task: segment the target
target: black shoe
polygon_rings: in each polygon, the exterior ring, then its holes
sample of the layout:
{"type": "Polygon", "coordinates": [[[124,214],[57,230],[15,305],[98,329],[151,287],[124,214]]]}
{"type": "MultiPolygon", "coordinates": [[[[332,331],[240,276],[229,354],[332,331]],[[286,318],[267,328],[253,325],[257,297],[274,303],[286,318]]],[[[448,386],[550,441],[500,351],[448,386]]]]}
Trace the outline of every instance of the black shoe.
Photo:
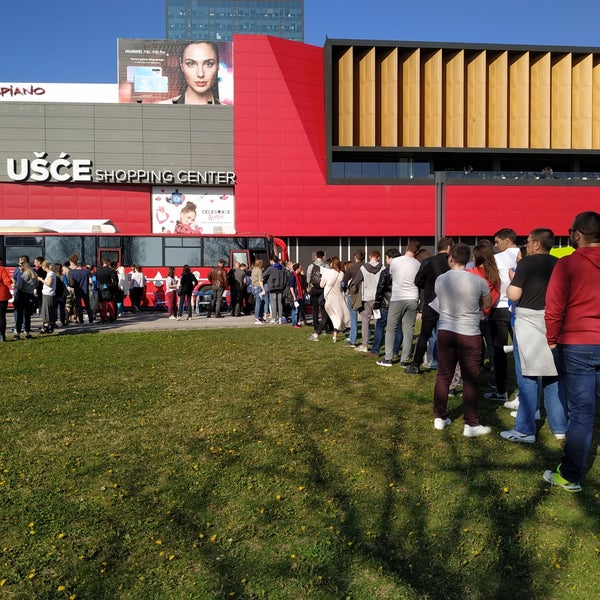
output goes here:
{"type": "Polygon", "coordinates": [[[403,367],[407,367],[411,366],[412,363],[408,362],[401,362],[401,366],[403,367]]]}
{"type": "Polygon", "coordinates": [[[421,373],[420,369],[419,368],[417,364],[412,363],[404,369],[404,373],[411,375],[420,375],[421,373]]]}

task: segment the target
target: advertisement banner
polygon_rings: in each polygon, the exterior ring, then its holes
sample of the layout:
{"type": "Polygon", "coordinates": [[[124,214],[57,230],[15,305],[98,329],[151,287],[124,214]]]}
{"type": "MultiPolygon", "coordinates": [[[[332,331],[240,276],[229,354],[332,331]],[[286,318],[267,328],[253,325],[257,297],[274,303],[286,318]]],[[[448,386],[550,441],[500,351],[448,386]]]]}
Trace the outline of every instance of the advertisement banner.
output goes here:
{"type": "Polygon", "coordinates": [[[119,102],[168,103],[205,105],[210,104],[233,104],[233,59],[232,42],[131,39],[118,39],[118,70],[119,102]]]}
{"type": "Polygon", "coordinates": [[[232,189],[203,187],[199,188],[189,187],[180,189],[173,187],[153,187],[152,194],[152,233],[169,233],[183,235],[216,234],[235,234],[235,200],[232,189]]]}
{"type": "Polygon", "coordinates": [[[0,102],[58,102],[65,103],[69,102],[80,103],[118,103],[118,84],[113,84],[42,83],[20,82],[0,82],[0,102]]]}

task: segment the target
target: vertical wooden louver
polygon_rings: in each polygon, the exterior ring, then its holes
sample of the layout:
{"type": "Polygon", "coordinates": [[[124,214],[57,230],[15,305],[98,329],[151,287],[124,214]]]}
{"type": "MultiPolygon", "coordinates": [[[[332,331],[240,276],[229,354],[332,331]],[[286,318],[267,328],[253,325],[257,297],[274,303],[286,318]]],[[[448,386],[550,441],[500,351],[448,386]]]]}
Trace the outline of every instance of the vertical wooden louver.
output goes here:
{"type": "Polygon", "coordinates": [[[335,121],[333,145],[344,147],[496,148],[600,150],[600,54],[583,51],[547,50],[537,48],[518,50],[495,47],[481,48],[465,48],[345,45],[335,46],[333,71],[336,75],[333,114],[335,121]]]}

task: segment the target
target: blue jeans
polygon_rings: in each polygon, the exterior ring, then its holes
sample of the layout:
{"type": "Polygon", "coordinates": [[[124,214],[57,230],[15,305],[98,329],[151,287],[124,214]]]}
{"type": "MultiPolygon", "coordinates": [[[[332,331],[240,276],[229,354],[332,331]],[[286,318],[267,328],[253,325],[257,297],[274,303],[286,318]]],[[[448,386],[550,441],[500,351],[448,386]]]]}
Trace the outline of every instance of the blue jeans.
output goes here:
{"type": "Polygon", "coordinates": [[[547,415],[549,428],[553,434],[564,434],[567,430],[567,421],[564,397],[559,385],[558,376],[526,376],[522,374],[516,335],[513,339],[514,351],[514,359],[519,398],[519,405],[514,430],[526,435],[536,435],[535,413],[538,408],[539,402],[540,388],[543,393],[545,410],[547,415]]]}
{"type": "MultiPolygon", "coordinates": [[[[373,344],[370,352],[374,354],[379,354],[384,341],[386,326],[387,325],[388,311],[387,307],[382,307],[380,310],[381,317],[375,321],[375,328],[373,344]]],[[[399,354],[402,343],[402,329],[397,327],[393,347],[393,357],[399,354]]]]}
{"type": "Polygon", "coordinates": [[[565,479],[572,482],[579,482],[583,477],[592,441],[596,410],[600,409],[600,344],[588,345],[562,345],[558,345],[559,377],[563,383],[567,399],[569,414],[567,434],[567,439],[561,464],[560,472],[565,479]]]}
{"type": "Polygon", "coordinates": [[[350,294],[346,294],[346,302],[349,310],[350,318],[350,324],[349,337],[348,342],[352,344],[356,344],[357,340],[358,328],[358,313],[351,308],[351,298],[350,294]]]}
{"type": "Polygon", "coordinates": [[[264,297],[265,296],[261,297],[262,289],[258,286],[253,287],[253,293],[255,300],[255,312],[254,312],[256,320],[262,320],[264,313],[264,297]]]}
{"type": "Polygon", "coordinates": [[[297,326],[299,322],[299,317],[306,321],[306,317],[304,309],[303,300],[298,300],[299,305],[297,309],[294,304],[292,307],[291,312],[292,326],[297,326]]]}

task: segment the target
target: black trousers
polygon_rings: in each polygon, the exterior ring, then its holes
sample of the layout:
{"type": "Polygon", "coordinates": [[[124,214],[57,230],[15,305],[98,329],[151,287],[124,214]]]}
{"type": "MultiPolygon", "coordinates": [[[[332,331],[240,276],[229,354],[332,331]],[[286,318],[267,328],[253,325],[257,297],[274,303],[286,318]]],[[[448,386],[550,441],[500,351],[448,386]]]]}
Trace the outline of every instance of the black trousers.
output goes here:
{"type": "Polygon", "coordinates": [[[496,389],[499,394],[507,392],[507,357],[503,347],[508,344],[509,334],[512,338],[511,313],[508,308],[494,308],[491,313],[489,322],[494,348],[494,367],[496,383],[496,389]]]}

